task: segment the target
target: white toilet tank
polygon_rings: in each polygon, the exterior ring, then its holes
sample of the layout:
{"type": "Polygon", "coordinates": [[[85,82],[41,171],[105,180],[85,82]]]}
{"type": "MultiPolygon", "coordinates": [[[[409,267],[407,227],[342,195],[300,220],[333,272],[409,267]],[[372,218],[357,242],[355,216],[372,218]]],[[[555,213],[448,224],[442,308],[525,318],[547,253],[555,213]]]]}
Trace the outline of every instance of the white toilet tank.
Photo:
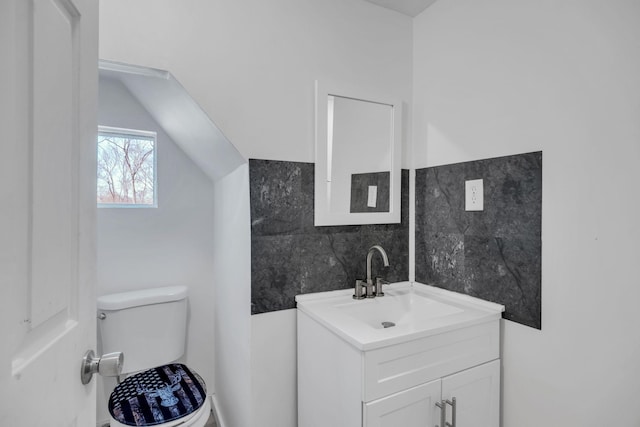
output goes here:
{"type": "Polygon", "coordinates": [[[175,361],[184,354],[186,341],[187,313],[187,286],[172,286],[126,292],[101,296],[97,299],[98,321],[103,354],[119,351],[125,353],[122,374],[130,373],[152,368],[175,361]]]}

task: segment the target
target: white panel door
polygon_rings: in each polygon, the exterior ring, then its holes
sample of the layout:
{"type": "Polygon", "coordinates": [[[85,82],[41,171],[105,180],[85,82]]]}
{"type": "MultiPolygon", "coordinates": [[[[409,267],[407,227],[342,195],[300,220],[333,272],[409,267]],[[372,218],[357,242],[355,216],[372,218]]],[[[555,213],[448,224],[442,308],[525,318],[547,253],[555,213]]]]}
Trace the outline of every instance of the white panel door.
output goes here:
{"type": "MultiPolygon", "coordinates": [[[[496,360],[491,362],[469,369],[442,379],[442,398],[450,400],[454,397],[456,398],[456,427],[499,427],[500,407],[500,361],[496,360]]],[[[447,420],[451,422],[450,408],[447,420]]]]}
{"type": "Polygon", "coordinates": [[[95,381],[84,387],[80,380],[80,361],[86,349],[95,349],[95,147],[97,96],[97,44],[98,0],[0,0],[0,321],[0,426],[52,427],[95,426],[95,381]]]}
{"type": "Polygon", "coordinates": [[[438,423],[440,412],[435,403],[440,401],[441,391],[441,380],[436,380],[371,402],[364,404],[364,420],[363,425],[367,427],[433,427],[438,423]]]}

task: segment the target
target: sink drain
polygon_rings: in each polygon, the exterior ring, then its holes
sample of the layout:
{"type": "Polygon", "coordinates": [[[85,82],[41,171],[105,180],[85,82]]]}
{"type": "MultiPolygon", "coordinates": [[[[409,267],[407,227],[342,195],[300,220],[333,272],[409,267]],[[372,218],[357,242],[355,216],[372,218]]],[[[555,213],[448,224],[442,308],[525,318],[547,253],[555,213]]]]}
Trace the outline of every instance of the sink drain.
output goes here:
{"type": "Polygon", "coordinates": [[[394,327],[396,323],[388,321],[385,321],[381,323],[384,329],[385,328],[394,327]]]}

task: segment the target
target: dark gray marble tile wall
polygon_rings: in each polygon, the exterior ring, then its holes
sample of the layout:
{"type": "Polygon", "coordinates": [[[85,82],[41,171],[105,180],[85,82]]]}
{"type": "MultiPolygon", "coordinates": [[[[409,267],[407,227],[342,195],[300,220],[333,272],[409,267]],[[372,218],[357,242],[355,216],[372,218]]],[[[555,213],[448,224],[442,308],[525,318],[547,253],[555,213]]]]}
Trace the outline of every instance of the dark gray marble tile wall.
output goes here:
{"type": "Polygon", "coordinates": [[[390,192],[390,172],[377,172],[373,173],[352,174],[351,179],[351,186],[350,213],[383,212],[389,212],[390,192]],[[376,186],[376,206],[372,207],[368,206],[369,196],[369,186],[376,186]]]}
{"type": "Polygon", "coordinates": [[[541,330],[541,218],[542,196],[542,151],[518,155],[421,169],[416,170],[416,281],[463,293],[506,305],[505,318],[541,330]],[[476,212],[465,211],[465,180],[484,179],[484,210],[476,212]]]}
{"type": "Polygon", "coordinates": [[[251,220],[251,258],[252,314],[294,308],[296,294],[351,288],[355,286],[355,280],[365,278],[367,250],[374,244],[381,244],[388,254],[391,267],[384,269],[378,255],[374,259],[374,273],[391,281],[408,281],[409,232],[408,227],[409,187],[408,171],[402,171],[402,220],[401,224],[377,225],[314,227],[313,223],[314,187],[314,163],[307,163],[251,159],[249,163],[251,220]]]}

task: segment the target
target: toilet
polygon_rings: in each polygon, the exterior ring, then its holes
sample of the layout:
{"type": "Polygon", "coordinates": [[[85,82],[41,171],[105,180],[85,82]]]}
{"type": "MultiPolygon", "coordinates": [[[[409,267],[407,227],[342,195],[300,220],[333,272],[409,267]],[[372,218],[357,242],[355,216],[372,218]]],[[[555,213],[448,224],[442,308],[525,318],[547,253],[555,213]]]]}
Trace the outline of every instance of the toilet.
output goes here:
{"type": "Polygon", "coordinates": [[[184,355],[186,343],[187,313],[187,286],[172,286],[119,293],[101,296],[97,301],[99,330],[103,354],[121,351],[125,356],[120,380],[124,378],[110,393],[109,401],[110,427],[132,426],[189,427],[202,427],[207,423],[211,410],[205,383],[197,373],[185,365],[176,361],[184,355]]]}

